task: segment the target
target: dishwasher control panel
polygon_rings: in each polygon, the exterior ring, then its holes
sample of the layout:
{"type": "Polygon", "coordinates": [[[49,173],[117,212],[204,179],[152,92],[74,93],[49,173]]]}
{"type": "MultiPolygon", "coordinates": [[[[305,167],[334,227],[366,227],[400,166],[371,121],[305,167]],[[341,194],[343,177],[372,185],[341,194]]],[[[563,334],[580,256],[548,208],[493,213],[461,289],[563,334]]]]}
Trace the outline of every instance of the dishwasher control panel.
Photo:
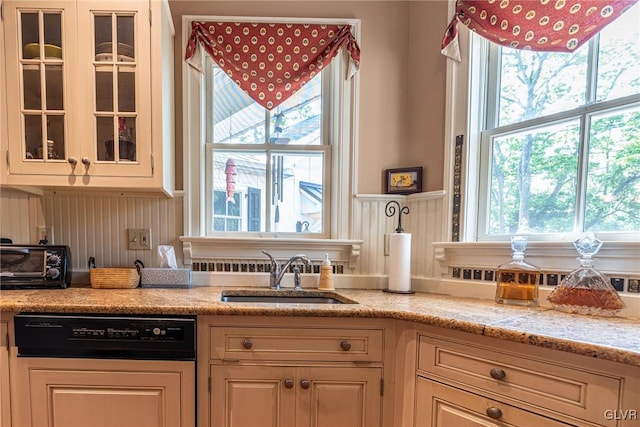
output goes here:
{"type": "Polygon", "coordinates": [[[34,313],[19,313],[14,318],[16,342],[19,357],[81,357],[114,358],[167,359],[190,359],[195,357],[195,316],[159,316],[137,315],[81,314],[34,313]]]}

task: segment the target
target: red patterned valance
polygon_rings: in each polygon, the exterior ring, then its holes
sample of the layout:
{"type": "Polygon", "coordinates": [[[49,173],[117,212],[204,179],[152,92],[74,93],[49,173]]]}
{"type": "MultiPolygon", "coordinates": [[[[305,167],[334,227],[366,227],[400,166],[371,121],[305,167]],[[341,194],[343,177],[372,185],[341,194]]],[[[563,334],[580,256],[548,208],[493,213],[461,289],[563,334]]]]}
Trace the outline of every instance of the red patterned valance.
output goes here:
{"type": "Polygon", "coordinates": [[[500,45],[520,49],[527,49],[535,51],[549,51],[572,52],[587,41],[639,0],[459,0],[456,5],[456,15],[449,25],[442,42],[442,53],[459,61],[460,57],[457,42],[457,21],[462,23],[480,35],[500,45]]]}
{"type": "Polygon", "coordinates": [[[253,99],[262,106],[270,110],[290,97],[327,65],[337,54],[342,47],[346,48],[350,55],[349,78],[353,76],[359,67],[360,50],[349,26],[314,24],[287,24],[236,22],[192,22],[192,30],[186,49],[185,60],[195,68],[201,71],[201,62],[199,44],[226,73],[232,79],[253,99]]]}

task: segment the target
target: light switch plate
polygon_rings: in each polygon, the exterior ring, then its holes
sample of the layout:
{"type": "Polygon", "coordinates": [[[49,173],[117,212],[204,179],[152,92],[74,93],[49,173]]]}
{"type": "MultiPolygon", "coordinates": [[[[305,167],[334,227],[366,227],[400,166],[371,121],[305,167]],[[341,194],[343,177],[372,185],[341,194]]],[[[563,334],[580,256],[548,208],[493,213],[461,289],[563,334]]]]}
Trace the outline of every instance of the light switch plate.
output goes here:
{"type": "Polygon", "coordinates": [[[128,250],[151,250],[151,234],[150,229],[127,229],[128,243],[128,250]]]}

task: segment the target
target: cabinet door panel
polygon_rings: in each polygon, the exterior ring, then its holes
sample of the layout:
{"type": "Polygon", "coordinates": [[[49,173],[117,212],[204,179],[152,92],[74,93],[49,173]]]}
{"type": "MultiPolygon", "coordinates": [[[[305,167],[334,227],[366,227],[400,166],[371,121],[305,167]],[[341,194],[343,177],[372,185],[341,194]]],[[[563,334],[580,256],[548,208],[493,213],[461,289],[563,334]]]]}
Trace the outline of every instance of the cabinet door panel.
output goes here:
{"type": "Polygon", "coordinates": [[[2,321],[0,324],[0,427],[11,427],[10,399],[9,366],[8,335],[8,322],[2,321]]]}
{"type": "Polygon", "coordinates": [[[355,427],[359,426],[366,427],[380,426],[382,398],[380,392],[382,374],[380,368],[349,368],[310,367],[306,368],[298,368],[298,406],[296,417],[299,425],[307,425],[315,427],[355,427]]]}
{"type": "Polygon", "coordinates": [[[283,367],[251,366],[211,366],[211,399],[210,406],[212,425],[220,427],[287,426],[295,426],[295,387],[287,388],[284,381],[288,379],[293,381],[295,368],[283,367]]]}
{"type": "Polygon", "coordinates": [[[17,358],[12,373],[12,404],[15,416],[13,420],[16,426],[84,427],[146,427],[189,426],[194,424],[195,370],[192,362],[116,360],[29,358],[17,358]]]}

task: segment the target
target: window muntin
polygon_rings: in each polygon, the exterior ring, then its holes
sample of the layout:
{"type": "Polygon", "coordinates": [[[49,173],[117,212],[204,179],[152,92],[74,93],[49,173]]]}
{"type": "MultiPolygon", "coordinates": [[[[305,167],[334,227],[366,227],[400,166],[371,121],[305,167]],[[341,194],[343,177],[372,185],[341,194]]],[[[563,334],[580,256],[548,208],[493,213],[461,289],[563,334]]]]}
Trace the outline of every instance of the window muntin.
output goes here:
{"type": "Polygon", "coordinates": [[[640,222],[635,214],[640,208],[640,164],[637,157],[640,150],[640,29],[635,25],[625,25],[626,20],[640,18],[640,7],[636,6],[574,54],[566,54],[518,51],[493,45],[489,48],[487,81],[486,130],[481,133],[481,169],[477,236],[479,240],[501,239],[516,232],[526,233],[541,238],[553,238],[560,233],[591,231],[621,233],[640,231],[640,222]]]}
{"type": "Polygon", "coordinates": [[[211,235],[223,230],[214,226],[216,216],[212,212],[225,210],[220,204],[232,204],[236,193],[240,193],[246,202],[240,214],[240,227],[237,231],[247,233],[300,233],[302,223],[310,225],[302,230],[324,236],[328,232],[329,206],[330,199],[324,190],[329,188],[331,169],[331,149],[327,135],[328,119],[323,101],[330,80],[323,77],[331,72],[331,65],[309,82],[296,94],[271,111],[264,109],[248,97],[210,58],[206,58],[207,69],[206,88],[208,123],[206,148],[209,160],[206,187],[207,207],[206,218],[214,218],[213,222],[207,220],[206,234],[211,235]],[[229,158],[235,162],[235,174],[226,173],[229,158]],[[227,197],[211,198],[214,193],[224,191],[227,197]]]}

